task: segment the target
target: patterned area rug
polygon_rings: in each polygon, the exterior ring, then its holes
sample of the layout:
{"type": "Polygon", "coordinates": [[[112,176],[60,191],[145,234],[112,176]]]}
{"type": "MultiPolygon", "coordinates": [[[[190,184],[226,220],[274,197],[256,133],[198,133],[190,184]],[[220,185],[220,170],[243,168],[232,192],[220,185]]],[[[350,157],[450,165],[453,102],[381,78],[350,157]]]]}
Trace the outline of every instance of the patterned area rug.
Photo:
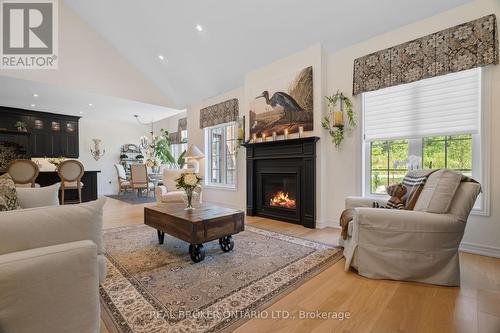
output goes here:
{"type": "Polygon", "coordinates": [[[303,283],[329,265],[338,261],[342,256],[341,250],[324,244],[264,230],[247,225],[245,231],[233,236],[235,244],[234,251],[223,253],[217,240],[206,244],[206,260],[196,264],[191,261],[188,252],[188,244],[167,235],[163,245],[158,244],[156,230],[146,226],[124,227],[105,231],[104,238],[107,251],[108,276],[100,288],[101,300],[106,313],[105,319],[108,327],[114,325],[117,332],[143,333],[166,332],[216,332],[241,323],[291,290],[292,286],[303,283]]]}

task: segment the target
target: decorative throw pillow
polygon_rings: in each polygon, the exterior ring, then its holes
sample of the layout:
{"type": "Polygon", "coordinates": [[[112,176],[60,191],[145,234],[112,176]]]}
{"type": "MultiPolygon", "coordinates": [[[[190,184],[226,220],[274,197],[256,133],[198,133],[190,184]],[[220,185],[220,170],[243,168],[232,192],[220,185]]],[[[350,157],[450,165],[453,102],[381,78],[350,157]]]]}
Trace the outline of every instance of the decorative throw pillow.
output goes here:
{"type": "Polygon", "coordinates": [[[403,185],[400,183],[398,183],[387,187],[387,192],[391,197],[388,201],[386,205],[381,205],[377,202],[373,202],[373,207],[376,208],[399,209],[405,209],[405,205],[402,201],[402,197],[407,193],[407,188],[403,185]]]}
{"type": "Polygon", "coordinates": [[[16,210],[21,208],[18,201],[16,189],[15,185],[10,175],[6,173],[0,177],[0,200],[0,211],[5,211],[16,210]]]}
{"type": "Polygon", "coordinates": [[[445,169],[441,169],[430,175],[429,176],[421,192],[415,205],[414,210],[419,211],[442,214],[447,213],[450,207],[453,198],[462,179],[462,174],[453,170],[445,169]]]}
{"type": "Polygon", "coordinates": [[[60,183],[56,183],[56,184],[48,186],[37,188],[17,188],[17,195],[19,203],[22,209],[50,206],[59,206],[59,201],[58,196],[60,187],[60,183]]]}

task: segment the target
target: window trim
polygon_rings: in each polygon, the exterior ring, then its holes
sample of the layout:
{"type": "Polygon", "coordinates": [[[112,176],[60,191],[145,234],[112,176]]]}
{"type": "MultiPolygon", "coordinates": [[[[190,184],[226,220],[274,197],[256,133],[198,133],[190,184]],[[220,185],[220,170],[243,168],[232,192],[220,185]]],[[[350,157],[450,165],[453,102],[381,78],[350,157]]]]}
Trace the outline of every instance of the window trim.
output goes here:
{"type": "MultiPolygon", "coordinates": [[[[211,173],[212,157],[210,144],[211,142],[209,134],[212,130],[218,128],[224,128],[224,141],[227,142],[225,131],[226,126],[233,126],[233,136],[236,138],[237,123],[234,121],[230,122],[224,123],[209,127],[204,128],[205,150],[206,159],[205,168],[205,177],[204,186],[208,188],[223,190],[233,191],[237,191],[238,187],[238,175],[237,160],[235,166],[235,179],[234,184],[220,183],[213,183],[208,180],[211,179],[210,171],[211,173]]],[[[225,152],[226,159],[224,157],[225,165],[227,162],[227,152],[225,152]]],[[[227,170],[227,164],[223,167],[227,170]]]]}
{"type": "MultiPolygon", "coordinates": [[[[490,127],[492,86],[491,81],[491,69],[486,67],[480,68],[480,84],[478,88],[481,96],[479,118],[480,116],[480,134],[472,134],[472,167],[473,173],[476,173],[477,180],[481,183],[482,192],[470,214],[481,216],[490,216],[490,202],[491,198],[490,193],[490,172],[491,166],[490,161],[491,149],[491,131],[490,127]],[[475,169],[474,165],[481,160],[480,166],[475,169]]],[[[378,199],[389,199],[390,195],[371,193],[371,182],[368,181],[371,175],[371,155],[370,142],[365,141],[363,137],[365,130],[364,117],[361,117],[361,143],[362,147],[361,152],[362,167],[361,184],[361,192],[364,197],[378,199]]],[[[361,114],[364,114],[365,105],[364,92],[361,96],[361,114]]]]}

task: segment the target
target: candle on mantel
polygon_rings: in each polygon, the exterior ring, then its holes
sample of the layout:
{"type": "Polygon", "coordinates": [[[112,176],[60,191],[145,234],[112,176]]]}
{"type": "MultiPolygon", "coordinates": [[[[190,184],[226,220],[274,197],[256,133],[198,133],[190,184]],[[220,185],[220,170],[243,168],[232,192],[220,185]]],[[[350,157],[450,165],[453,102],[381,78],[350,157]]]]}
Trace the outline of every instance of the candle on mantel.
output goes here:
{"type": "Polygon", "coordinates": [[[303,126],[299,126],[299,138],[302,138],[303,136],[304,129],[303,126]]]}
{"type": "Polygon", "coordinates": [[[252,136],[252,141],[254,144],[257,140],[257,136],[256,133],[253,133],[252,136]]]}
{"type": "Polygon", "coordinates": [[[262,136],[262,142],[265,142],[266,140],[266,134],[264,133],[263,132],[261,138],[262,136]]]}
{"type": "Polygon", "coordinates": [[[239,128],[238,131],[238,140],[244,140],[244,130],[243,128],[239,128]]]}
{"type": "Polygon", "coordinates": [[[273,141],[276,141],[277,139],[277,135],[276,131],[273,131],[272,133],[272,137],[273,141]]]}
{"type": "Polygon", "coordinates": [[[343,113],[340,111],[334,111],[333,115],[334,117],[334,126],[342,126],[343,124],[343,113]]]}
{"type": "Polygon", "coordinates": [[[284,139],[287,140],[288,138],[288,136],[289,132],[288,134],[288,129],[284,129],[284,139]]]}

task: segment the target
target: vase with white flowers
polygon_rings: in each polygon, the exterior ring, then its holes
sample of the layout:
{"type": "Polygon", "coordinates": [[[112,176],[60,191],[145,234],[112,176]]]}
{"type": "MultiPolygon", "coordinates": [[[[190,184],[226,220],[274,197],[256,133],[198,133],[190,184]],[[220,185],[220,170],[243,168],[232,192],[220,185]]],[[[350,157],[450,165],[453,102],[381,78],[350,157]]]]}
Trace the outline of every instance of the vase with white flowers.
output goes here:
{"type": "Polygon", "coordinates": [[[186,210],[190,210],[194,209],[192,202],[194,192],[197,187],[199,187],[199,183],[201,182],[202,178],[198,177],[195,173],[182,173],[176,180],[176,185],[177,189],[184,189],[186,196],[185,200],[186,206],[186,210]]]}

